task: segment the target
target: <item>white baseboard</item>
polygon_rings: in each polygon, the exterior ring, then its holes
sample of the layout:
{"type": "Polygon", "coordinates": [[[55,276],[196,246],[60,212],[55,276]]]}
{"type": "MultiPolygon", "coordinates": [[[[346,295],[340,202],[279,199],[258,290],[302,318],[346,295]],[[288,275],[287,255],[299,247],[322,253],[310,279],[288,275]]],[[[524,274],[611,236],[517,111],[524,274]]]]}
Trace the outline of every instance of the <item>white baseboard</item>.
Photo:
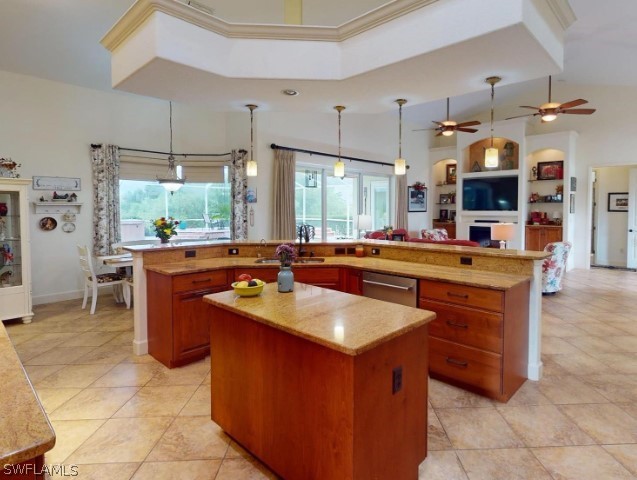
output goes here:
{"type": "Polygon", "coordinates": [[[134,340],[133,343],[133,350],[136,356],[137,355],[143,355],[148,354],[148,342],[146,341],[138,341],[134,340]]]}
{"type": "Polygon", "coordinates": [[[537,381],[541,379],[542,378],[543,368],[543,363],[541,362],[539,363],[533,364],[529,363],[528,366],[527,371],[527,375],[529,380],[537,381]]]}
{"type": "Polygon", "coordinates": [[[83,290],[77,290],[79,291],[74,291],[47,295],[33,296],[32,301],[33,305],[39,305],[53,303],[70,300],[83,298],[83,290]]]}

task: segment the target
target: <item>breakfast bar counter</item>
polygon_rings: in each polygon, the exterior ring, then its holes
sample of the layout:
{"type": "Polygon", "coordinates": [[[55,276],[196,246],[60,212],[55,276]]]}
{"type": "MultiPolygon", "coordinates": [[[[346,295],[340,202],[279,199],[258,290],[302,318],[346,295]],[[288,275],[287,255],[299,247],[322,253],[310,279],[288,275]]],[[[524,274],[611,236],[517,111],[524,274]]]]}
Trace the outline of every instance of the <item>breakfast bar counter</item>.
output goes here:
{"type": "Polygon", "coordinates": [[[276,284],[266,284],[261,296],[239,298],[232,290],[203,297],[209,305],[212,388],[212,418],[228,434],[284,478],[323,479],[418,479],[418,466],[426,457],[427,413],[428,323],[436,317],[433,312],[384,302],[296,282],[292,293],[278,293],[276,284]]]}

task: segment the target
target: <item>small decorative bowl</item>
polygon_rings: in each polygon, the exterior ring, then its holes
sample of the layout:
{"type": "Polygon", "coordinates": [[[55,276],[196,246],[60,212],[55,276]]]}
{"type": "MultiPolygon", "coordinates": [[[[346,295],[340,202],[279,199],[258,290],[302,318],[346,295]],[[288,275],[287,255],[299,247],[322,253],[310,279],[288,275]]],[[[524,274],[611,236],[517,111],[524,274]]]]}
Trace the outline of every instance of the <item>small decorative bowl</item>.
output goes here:
{"type": "Polygon", "coordinates": [[[262,291],[265,284],[265,282],[263,282],[259,285],[251,287],[247,286],[248,287],[239,287],[236,285],[240,282],[234,282],[231,284],[236,294],[242,297],[248,297],[255,296],[259,295],[262,291]]]}

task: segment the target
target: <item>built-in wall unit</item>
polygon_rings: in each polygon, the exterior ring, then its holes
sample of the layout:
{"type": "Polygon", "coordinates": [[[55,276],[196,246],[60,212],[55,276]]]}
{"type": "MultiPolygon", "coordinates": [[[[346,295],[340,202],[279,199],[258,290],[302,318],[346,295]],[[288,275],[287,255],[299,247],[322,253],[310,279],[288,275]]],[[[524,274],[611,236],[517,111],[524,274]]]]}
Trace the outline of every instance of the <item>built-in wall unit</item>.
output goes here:
{"type": "Polygon", "coordinates": [[[457,212],[456,200],[457,180],[457,169],[456,152],[455,147],[444,147],[429,150],[433,165],[432,179],[433,185],[432,191],[434,196],[431,200],[432,207],[432,228],[443,228],[447,231],[449,238],[456,239],[456,225],[455,220],[457,212]]]}

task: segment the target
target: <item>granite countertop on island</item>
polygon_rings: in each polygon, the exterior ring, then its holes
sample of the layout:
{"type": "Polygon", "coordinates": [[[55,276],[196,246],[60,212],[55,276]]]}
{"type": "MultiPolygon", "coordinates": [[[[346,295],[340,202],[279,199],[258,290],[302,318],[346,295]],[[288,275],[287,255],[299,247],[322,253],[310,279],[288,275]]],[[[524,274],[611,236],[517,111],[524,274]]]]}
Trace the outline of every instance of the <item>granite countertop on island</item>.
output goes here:
{"type": "Polygon", "coordinates": [[[434,312],[352,295],[311,285],[295,283],[294,291],[289,293],[279,293],[277,284],[272,283],[265,285],[262,295],[254,297],[239,297],[233,290],[204,296],[205,301],[218,307],[343,353],[354,356],[371,349],[381,343],[401,335],[435,319],[434,312]]]}
{"type": "Polygon", "coordinates": [[[3,325],[0,325],[0,371],[2,379],[2,392],[0,404],[0,465],[20,463],[37,457],[52,449],[55,444],[55,434],[42,407],[3,325]]]}

